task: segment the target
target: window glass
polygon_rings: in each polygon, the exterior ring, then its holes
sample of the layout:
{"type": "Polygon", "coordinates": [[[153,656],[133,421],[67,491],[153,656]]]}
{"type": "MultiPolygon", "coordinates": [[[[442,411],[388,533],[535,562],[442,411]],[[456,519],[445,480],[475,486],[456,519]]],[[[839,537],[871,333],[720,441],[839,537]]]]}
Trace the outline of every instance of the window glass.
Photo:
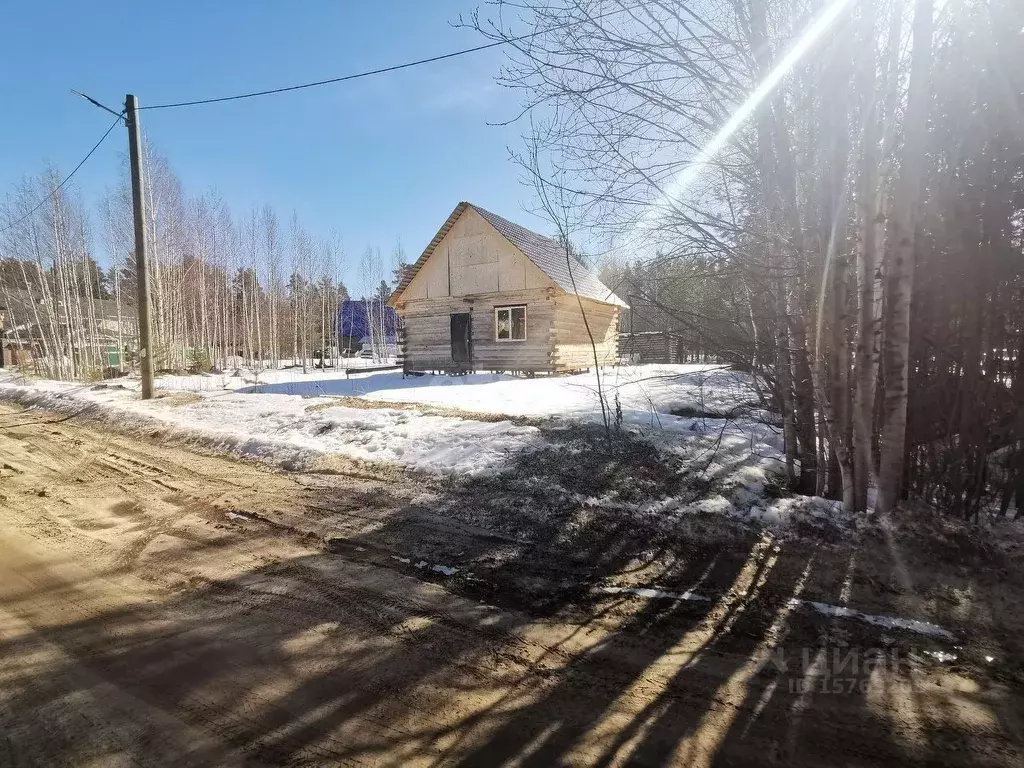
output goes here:
{"type": "Polygon", "coordinates": [[[526,311],[525,307],[516,307],[511,309],[511,327],[512,339],[519,340],[525,340],[526,336],[526,311]]]}
{"type": "Polygon", "coordinates": [[[495,309],[495,336],[497,340],[506,340],[517,341],[526,339],[526,306],[517,306],[515,307],[504,307],[495,309]]]}

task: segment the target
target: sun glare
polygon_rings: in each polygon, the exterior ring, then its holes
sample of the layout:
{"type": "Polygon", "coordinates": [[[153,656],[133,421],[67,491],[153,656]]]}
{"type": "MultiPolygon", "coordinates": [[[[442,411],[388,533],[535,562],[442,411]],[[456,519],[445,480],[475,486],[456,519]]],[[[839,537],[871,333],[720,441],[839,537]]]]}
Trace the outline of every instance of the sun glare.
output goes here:
{"type": "Polygon", "coordinates": [[[796,42],[697,155],[666,188],[664,194],[654,202],[637,226],[638,230],[654,230],[664,214],[672,209],[700,173],[721,151],[728,142],[773,91],[781,81],[808,52],[841,14],[851,5],[852,0],[834,0],[807,28],[796,42]]]}

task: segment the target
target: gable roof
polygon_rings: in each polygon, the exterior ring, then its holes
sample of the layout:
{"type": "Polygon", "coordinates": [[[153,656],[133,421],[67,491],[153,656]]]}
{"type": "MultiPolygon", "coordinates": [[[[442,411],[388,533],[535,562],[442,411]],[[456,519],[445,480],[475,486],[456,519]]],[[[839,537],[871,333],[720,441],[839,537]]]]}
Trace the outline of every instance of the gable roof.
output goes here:
{"type": "Polygon", "coordinates": [[[594,273],[581,264],[575,264],[570,275],[564,248],[559,241],[536,233],[471,203],[464,201],[459,203],[406,275],[390,298],[388,303],[393,304],[406,288],[433,253],[436,247],[467,208],[471,208],[482,217],[566,293],[601,302],[626,307],[625,303],[600,281],[594,273]]]}

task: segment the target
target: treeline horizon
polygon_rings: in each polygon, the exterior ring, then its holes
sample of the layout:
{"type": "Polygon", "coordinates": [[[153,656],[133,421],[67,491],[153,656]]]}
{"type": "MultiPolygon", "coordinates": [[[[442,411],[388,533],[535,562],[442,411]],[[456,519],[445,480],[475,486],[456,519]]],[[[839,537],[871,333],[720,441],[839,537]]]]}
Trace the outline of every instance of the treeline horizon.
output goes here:
{"type": "MultiPolygon", "coordinates": [[[[153,352],[157,369],[196,370],[227,367],[240,357],[247,366],[280,365],[283,360],[301,361],[304,368],[326,358],[337,361],[341,333],[334,331],[340,303],[350,298],[346,281],[374,287],[363,298],[373,316],[383,318],[382,305],[406,263],[400,241],[386,258],[379,247],[367,246],[355,263],[348,263],[339,234],[315,239],[294,212],[284,225],[273,207],[263,206],[238,216],[215,191],[190,196],[166,159],[146,144],[144,149],[146,214],[152,304],[153,352]]],[[[126,164],[122,164],[119,181],[89,207],[75,187],[60,188],[60,175],[51,167],[12,188],[0,208],[0,303],[16,321],[6,337],[17,345],[35,345],[34,366],[42,374],[59,378],[94,378],[103,374],[111,345],[120,350],[118,368],[130,367],[137,352],[136,271],[130,189],[126,164]],[[104,252],[107,268],[95,257],[104,252]]]]}

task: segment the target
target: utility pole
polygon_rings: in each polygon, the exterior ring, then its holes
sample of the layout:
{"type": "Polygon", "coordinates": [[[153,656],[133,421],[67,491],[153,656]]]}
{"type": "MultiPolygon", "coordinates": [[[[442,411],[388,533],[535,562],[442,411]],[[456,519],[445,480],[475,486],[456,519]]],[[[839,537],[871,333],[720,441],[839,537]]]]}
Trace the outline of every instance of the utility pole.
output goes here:
{"type": "Polygon", "coordinates": [[[140,368],[141,376],[141,394],[143,401],[153,397],[153,362],[151,340],[150,307],[150,290],[147,257],[141,142],[137,98],[129,93],[126,97],[124,116],[128,130],[135,242],[137,296],[138,312],[140,368]]]}
{"type": "Polygon", "coordinates": [[[0,306],[0,369],[5,368],[4,355],[4,338],[6,333],[5,326],[6,312],[7,308],[3,306],[0,306]]]}

